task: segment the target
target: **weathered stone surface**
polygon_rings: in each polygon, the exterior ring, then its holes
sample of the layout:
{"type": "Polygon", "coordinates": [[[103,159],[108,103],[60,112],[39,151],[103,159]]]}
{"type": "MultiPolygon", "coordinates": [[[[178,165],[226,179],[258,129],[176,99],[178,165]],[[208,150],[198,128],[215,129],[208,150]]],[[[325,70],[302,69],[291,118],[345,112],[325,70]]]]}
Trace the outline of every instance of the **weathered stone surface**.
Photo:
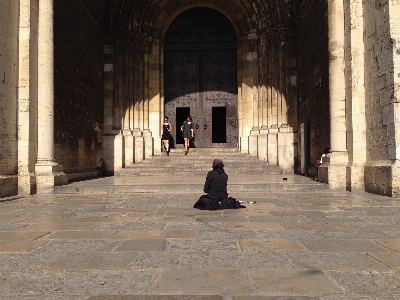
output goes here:
{"type": "Polygon", "coordinates": [[[246,217],[247,222],[224,222],[223,214],[229,210],[202,212],[190,207],[192,194],[184,194],[180,204],[175,194],[67,195],[30,196],[26,199],[0,203],[3,220],[2,224],[9,230],[0,232],[0,276],[3,297],[9,299],[84,299],[100,297],[114,299],[145,299],[149,297],[192,299],[254,299],[295,299],[356,300],[397,299],[399,294],[398,238],[400,214],[389,213],[400,208],[400,203],[386,197],[351,193],[327,193],[325,198],[321,199],[321,193],[309,193],[271,194],[248,192],[235,195],[239,198],[251,198],[258,202],[250,208],[269,207],[274,211],[266,210],[253,223],[246,207],[226,219],[246,217]],[[282,227],[278,230],[259,230],[259,224],[279,224],[290,220],[294,223],[304,220],[323,228],[344,223],[348,230],[294,230],[282,227]],[[106,215],[117,219],[145,217],[153,218],[171,218],[171,222],[116,223],[107,221],[106,215]],[[17,226],[21,221],[17,216],[28,213],[34,217],[35,223],[25,223],[23,228],[17,226]],[[187,218],[210,217],[213,222],[178,222],[187,218]],[[321,211],[306,209],[311,202],[317,205],[320,198],[323,205],[321,211]],[[227,229],[233,224],[246,224],[246,230],[227,229]],[[73,222],[85,218],[102,222],[73,222]],[[337,204],[327,209],[327,199],[337,204]],[[59,223],[63,219],[68,219],[71,223],[59,223]],[[382,231],[386,234],[383,238],[377,238],[382,231]]]}
{"type": "Polygon", "coordinates": [[[342,253],[335,252],[331,253],[288,253],[286,254],[290,259],[296,266],[298,268],[316,269],[323,270],[349,270],[353,269],[360,270],[364,269],[367,270],[386,270],[389,268],[387,266],[370,257],[370,255],[366,253],[342,253]]]}
{"type": "Polygon", "coordinates": [[[314,240],[310,241],[306,240],[299,241],[312,252],[374,252],[387,252],[384,248],[377,245],[371,241],[365,240],[359,240],[355,239],[351,240],[340,239],[332,240],[325,239],[323,240],[314,240]]]}
{"type": "Polygon", "coordinates": [[[119,232],[111,237],[113,239],[127,240],[142,239],[146,238],[149,239],[153,238],[154,239],[164,238],[179,239],[189,239],[193,238],[194,232],[193,230],[124,230],[119,232]]]}
{"type": "Polygon", "coordinates": [[[116,252],[123,252],[142,251],[162,251],[164,248],[167,242],[167,240],[163,239],[140,239],[136,240],[133,240],[125,241],[114,250],[116,252]]]}
{"type": "Polygon", "coordinates": [[[243,251],[274,251],[280,252],[301,251],[305,251],[305,249],[298,243],[294,241],[286,240],[255,240],[257,239],[248,240],[244,239],[239,241],[240,246],[243,251]]]}
{"type": "Polygon", "coordinates": [[[234,269],[194,269],[190,270],[178,269],[173,270],[164,270],[160,272],[151,287],[150,292],[158,294],[170,294],[174,295],[201,294],[209,295],[218,294],[242,294],[247,293],[251,290],[246,279],[246,270],[234,269]],[[232,286],[232,282],[236,282],[236,284],[232,286]],[[175,284],[179,281],[179,285],[175,284]]]}
{"type": "Polygon", "coordinates": [[[136,258],[138,254],[136,253],[67,253],[62,257],[57,260],[52,262],[45,267],[51,269],[56,269],[89,270],[108,269],[106,270],[119,269],[126,269],[132,260],[136,258]]]}
{"type": "Polygon", "coordinates": [[[283,273],[278,270],[252,270],[256,286],[261,293],[276,294],[324,294],[328,293],[339,294],[344,293],[344,289],[322,271],[314,269],[315,270],[285,270],[283,273]]]}

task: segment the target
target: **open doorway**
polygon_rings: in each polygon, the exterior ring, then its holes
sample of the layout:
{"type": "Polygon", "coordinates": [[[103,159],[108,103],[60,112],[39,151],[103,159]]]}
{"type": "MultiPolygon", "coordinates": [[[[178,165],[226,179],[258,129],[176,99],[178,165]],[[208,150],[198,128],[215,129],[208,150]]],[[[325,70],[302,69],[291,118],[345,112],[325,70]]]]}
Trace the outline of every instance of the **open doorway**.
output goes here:
{"type": "Polygon", "coordinates": [[[212,107],[212,143],[226,143],[226,107],[212,107]]]}

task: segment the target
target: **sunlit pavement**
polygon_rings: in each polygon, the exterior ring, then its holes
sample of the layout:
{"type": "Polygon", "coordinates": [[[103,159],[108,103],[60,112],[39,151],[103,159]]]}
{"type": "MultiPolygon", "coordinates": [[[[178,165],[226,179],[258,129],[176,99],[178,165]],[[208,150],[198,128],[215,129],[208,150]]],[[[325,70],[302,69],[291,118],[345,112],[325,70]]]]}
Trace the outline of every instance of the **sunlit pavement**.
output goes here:
{"type": "MultiPolygon", "coordinates": [[[[400,299],[400,200],[368,194],[323,191],[277,192],[262,192],[238,191],[230,195],[241,201],[256,201],[244,209],[234,210],[201,211],[191,207],[202,193],[200,189],[179,193],[112,193],[35,195],[27,197],[0,198],[0,299],[251,299],[400,299]]],[[[98,185],[101,181],[93,180],[84,184],[98,185]]],[[[129,180],[110,178],[106,180],[129,180]]],[[[277,183],[284,179],[277,177],[277,183]]]]}

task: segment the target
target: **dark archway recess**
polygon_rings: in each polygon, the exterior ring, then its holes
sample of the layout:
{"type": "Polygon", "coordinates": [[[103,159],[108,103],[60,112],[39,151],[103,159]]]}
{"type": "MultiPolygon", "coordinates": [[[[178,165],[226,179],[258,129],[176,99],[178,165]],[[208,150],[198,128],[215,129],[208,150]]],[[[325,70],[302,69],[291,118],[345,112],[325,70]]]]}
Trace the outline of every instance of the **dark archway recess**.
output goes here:
{"type": "MultiPolygon", "coordinates": [[[[172,123],[176,121],[176,109],[189,106],[195,126],[196,142],[198,147],[210,147],[221,146],[236,147],[238,138],[237,121],[237,40],[235,31],[229,20],[221,13],[209,8],[193,8],[182,13],[173,21],[167,32],[164,46],[165,64],[165,111],[172,123]],[[225,117],[226,137],[213,138],[213,120],[219,117],[225,117]],[[225,107],[227,112],[226,116],[213,116],[214,107],[225,107]],[[223,143],[214,141],[227,141],[223,143]]],[[[180,134],[177,126],[175,133],[180,134]]]]}

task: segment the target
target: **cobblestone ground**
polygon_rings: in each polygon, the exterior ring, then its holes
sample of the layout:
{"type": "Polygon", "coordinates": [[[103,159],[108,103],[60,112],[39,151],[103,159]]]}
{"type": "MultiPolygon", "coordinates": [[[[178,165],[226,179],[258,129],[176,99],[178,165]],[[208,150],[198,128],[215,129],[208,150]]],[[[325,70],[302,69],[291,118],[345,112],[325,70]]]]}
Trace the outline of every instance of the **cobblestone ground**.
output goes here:
{"type": "Polygon", "coordinates": [[[94,195],[38,195],[26,197],[0,198],[0,299],[146,299],[234,299],[238,300],[279,299],[400,299],[400,200],[367,194],[323,192],[295,193],[239,193],[234,196],[239,200],[257,202],[239,210],[202,211],[191,208],[200,195],[191,193],[171,195],[156,194],[94,195]]]}

